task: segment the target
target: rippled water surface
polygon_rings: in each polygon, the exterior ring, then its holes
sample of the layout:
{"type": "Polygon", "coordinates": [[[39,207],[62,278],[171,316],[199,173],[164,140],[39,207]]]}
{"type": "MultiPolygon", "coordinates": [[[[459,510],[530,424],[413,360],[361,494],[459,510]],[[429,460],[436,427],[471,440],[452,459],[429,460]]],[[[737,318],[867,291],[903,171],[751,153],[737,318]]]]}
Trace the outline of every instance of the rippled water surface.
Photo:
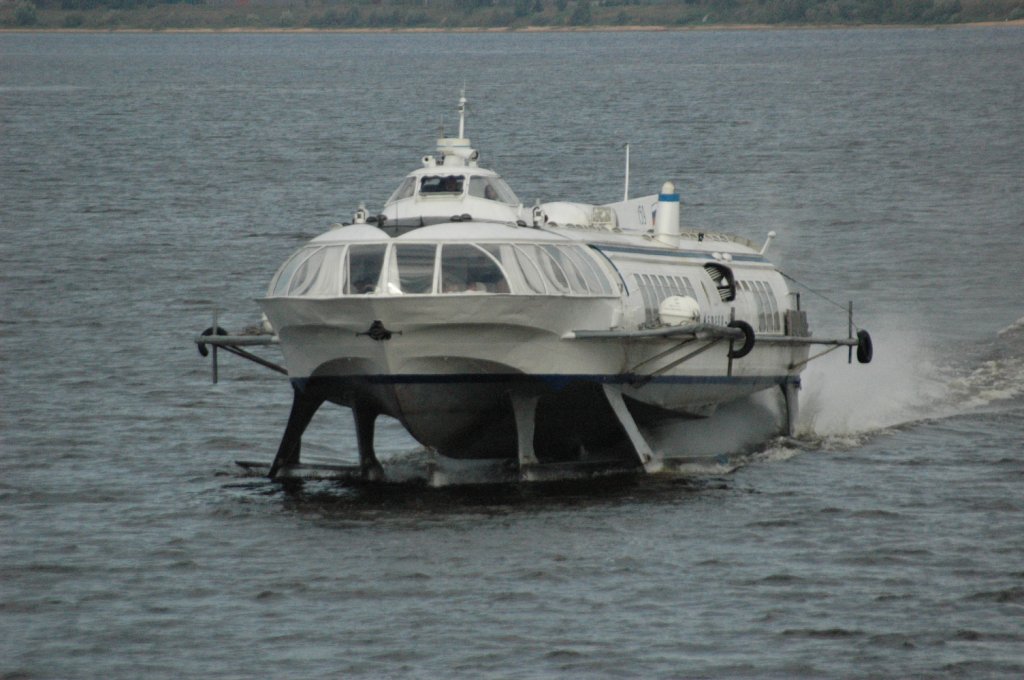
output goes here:
{"type": "MultiPolygon", "coordinates": [[[[1024,253],[1024,68],[1024,31],[1018,28],[524,35],[322,35],[0,34],[0,462],[0,678],[352,677],[1024,677],[1024,253]],[[228,357],[216,387],[190,340],[218,307],[223,325],[237,329],[257,319],[255,303],[279,263],[300,243],[348,216],[361,200],[376,208],[433,143],[441,123],[453,131],[455,98],[464,83],[471,102],[468,135],[524,199],[611,201],[622,193],[622,144],[631,141],[633,193],[653,193],[666,178],[680,181],[686,223],[761,240],[770,228],[780,232],[771,251],[783,270],[821,295],[803,293],[816,331],[842,335],[846,299],[875,338],[876,362],[864,368],[831,354],[805,372],[799,438],[773,439],[760,404],[724,410],[717,422],[658,433],[660,444],[678,452],[729,453],[739,470],[523,487],[441,488],[311,483],[292,491],[240,471],[234,459],[270,460],[288,414],[290,390],[277,375],[228,357]]],[[[355,446],[347,413],[319,413],[303,453],[352,460],[355,446]]],[[[378,447],[399,464],[423,456],[393,423],[383,425],[378,447]]]]}

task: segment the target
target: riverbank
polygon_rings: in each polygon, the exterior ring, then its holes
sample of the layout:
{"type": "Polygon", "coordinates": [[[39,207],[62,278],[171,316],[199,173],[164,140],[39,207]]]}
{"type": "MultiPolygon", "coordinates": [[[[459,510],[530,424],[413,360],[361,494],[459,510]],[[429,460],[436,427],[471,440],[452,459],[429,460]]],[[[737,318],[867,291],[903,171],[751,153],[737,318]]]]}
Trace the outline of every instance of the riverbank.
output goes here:
{"type": "Polygon", "coordinates": [[[156,4],[132,6],[131,0],[109,3],[105,0],[0,0],[0,30],[173,31],[204,32],[440,32],[461,31],[482,32],[731,30],[901,26],[1018,25],[1024,22],[1024,0],[995,0],[984,4],[973,0],[936,0],[899,11],[899,0],[886,13],[870,12],[853,0],[842,8],[836,3],[805,2],[802,14],[783,14],[756,3],[719,3],[709,0],[699,3],[629,4],[629,0],[605,0],[600,4],[584,0],[510,0],[483,2],[468,0],[443,0],[427,5],[398,2],[290,2],[278,0],[237,0],[220,4],[156,4]]]}
{"type": "Polygon", "coordinates": [[[510,32],[531,33],[604,32],[638,33],[645,32],[820,30],[855,29],[877,30],[894,29],[956,29],[990,27],[1024,28],[1024,19],[1001,21],[981,21],[938,25],[920,24],[720,24],[681,26],[656,25],[634,26],[595,25],[583,27],[559,26],[487,27],[466,27],[380,28],[240,27],[213,28],[205,27],[183,28],[48,28],[0,27],[0,34],[53,33],[109,33],[226,34],[369,34],[392,33],[420,34],[431,33],[506,33],[510,32]]]}

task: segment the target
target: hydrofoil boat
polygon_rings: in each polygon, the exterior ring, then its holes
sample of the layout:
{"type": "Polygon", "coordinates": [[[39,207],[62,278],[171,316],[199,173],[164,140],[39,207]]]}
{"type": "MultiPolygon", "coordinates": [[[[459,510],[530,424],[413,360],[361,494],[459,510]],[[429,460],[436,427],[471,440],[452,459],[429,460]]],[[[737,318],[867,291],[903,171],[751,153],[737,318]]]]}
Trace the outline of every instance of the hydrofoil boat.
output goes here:
{"type": "Polygon", "coordinates": [[[597,471],[657,472],[664,465],[663,454],[650,444],[644,429],[669,419],[707,418],[721,405],[764,390],[779,389],[785,405],[784,430],[793,432],[801,371],[812,358],[811,346],[846,347],[862,364],[871,360],[871,336],[851,323],[846,338],[812,337],[799,296],[765,255],[773,232],[762,246],[728,234],[680,228],[680,194],[670,181],[655,194],[598,205],[575,202],[548,202],[526,207],[499,174],[479,165],[479,155],[465,136],[465,96],[460,99],[458,136],[439,138],[435,154],[424,156],[375,215],[361,205],[349,223],[336,225],[304,245],[282,264],[259,303],[265,316],[262,335],[229,335],[215,325],[196,338],[201,350],[222,348],[288,374],[294,404],[269,475],[275,479],[299,475],[304,468],[299,456],[303,433],[321,405],[330,402],[353,410],[360,462],[349,472],[371,480],[386,476],[374,450],[375,421],[380,414],[394,418],[438,459],[487,462],[515,479],[536,480],[597,471]],[[283,367],[250,353],[247,345],[279,344],[283,367]]]}

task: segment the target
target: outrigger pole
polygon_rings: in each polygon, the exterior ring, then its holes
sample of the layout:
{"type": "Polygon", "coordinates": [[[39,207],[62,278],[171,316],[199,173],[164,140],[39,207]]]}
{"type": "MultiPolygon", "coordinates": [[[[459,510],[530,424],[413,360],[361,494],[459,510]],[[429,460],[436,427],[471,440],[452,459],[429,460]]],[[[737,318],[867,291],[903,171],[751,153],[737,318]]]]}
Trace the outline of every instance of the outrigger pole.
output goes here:
{"type": "Polygon", "coordinates": [[[215,385],[218,381],[218,349],[223,349],[228,352],[246,359],[279,373],[287,375],[287,370],[283,367],[243,349],[244,346],[262,346],[279,344],[278,336],[262,335],[230,335],[222,328],[216,325],[216,316],[215,324],[198,335],[195,340],[200,355],[205,357],[211,353],[206,346],[212,347],[212,381],[215,385]]]}
{"type": "MultiPolygon", "coordinates": [[[[302,435],[325,399],[313,391],[301,389],[293,384],[293,403],[286,428],[268,475],[272,479],[293,478],[355,478],[378,480],[383,478],[383,470],[376,456],[373,445],[375,421],[379,413],[372,405],[360,403],[353,406],[360,462],[358,466],[347,465],[301,464],[300,459],[302,435]]],[[[213,325],[195,337],[197,348],[201,356],[211,356],[213,384],[218,382],[218,350],[222,349],[276,372],[287,375],[287,370],[282,366],[250,352],[242,347],[278,345],[278,336],[263,333],[231,335],[217,324],[217,316],[215,312],[213,325]]],[[[266,468],[266,464],[247,461],[235,461],[242,467],[248,469],[266,468]]]]}

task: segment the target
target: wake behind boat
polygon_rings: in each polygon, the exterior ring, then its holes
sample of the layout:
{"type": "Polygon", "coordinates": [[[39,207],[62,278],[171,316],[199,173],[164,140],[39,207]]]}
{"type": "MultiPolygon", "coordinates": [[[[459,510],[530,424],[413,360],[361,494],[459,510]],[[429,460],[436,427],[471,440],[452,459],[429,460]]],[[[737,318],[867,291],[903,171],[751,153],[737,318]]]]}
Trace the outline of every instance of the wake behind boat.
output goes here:
{"type": "Polygon", "coordinates": [[[708,417],[719,405],[777,387],[786,403],[786,431],[794,429],[801,372],[811,358],[810,346],[848,347],[863,364],[871,360],[871,336],[851,324],[848,338],[813,338],[799,297],[765,256],[773,232],[761,247],[736,236],[680,228],[680,196],[670,181],[656,194],[599,205],[570,202],[539,203],[527,209],[497,172],[479,166],[479,155],[465,136],[465,97],[460,99],[458,136],[438,139],[436,154],[423,157],[375,216],[360,205],[350,224],[338,225],[304,245],[281,266],[260,303],[265,316],[263,336],[231,336],[215,325],[196,338],[200,350],[222,348],[288,374],[294,392],[291,414],[269,475],[274,479],[301,475],[301,436],[319,408],[327,401],[353,409],[361,464],[350,472],[371,480],[385,477],[374,450],[374,425],[379,414],[395,418],[440,460],[481,461],[524,481],[555,478],[587,471],[657,471],[663,466],[663,454],[650,445],[643,429],[668,419],[708,417]],[[284,368],[250,353],[246,345],[278,344],[284,356],[284,368]]]}

